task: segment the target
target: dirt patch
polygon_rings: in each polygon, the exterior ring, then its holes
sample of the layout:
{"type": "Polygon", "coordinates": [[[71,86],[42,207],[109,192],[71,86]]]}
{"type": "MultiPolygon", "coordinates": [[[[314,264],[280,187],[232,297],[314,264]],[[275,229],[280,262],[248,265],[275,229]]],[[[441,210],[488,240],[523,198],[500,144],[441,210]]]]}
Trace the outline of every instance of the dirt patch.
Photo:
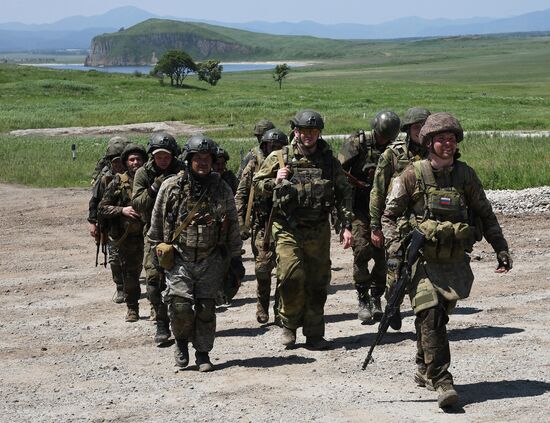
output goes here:
{"type": "MultiPolygon", "coordinates": [[[[248,422],[295,421],[345,422],[444,421],[546,421],[550,412],[550,274],[550,214],[513,217],[499,216],[515,260],[514,270],[505,276],[492,273],[496,263],[491,247],[484,241],[476,246],[473,265],[476,278],[471,298],[461,301],[449,324],[453,370],[461,403],[452,415],[438,411],[434,393],[415,386],[413,381],[415,342],[413,317],[407,302],[402,331],[389,333],[374,355],[375,361],[363,372],[360,366],[375,335],[376,326],[362,326],[356,318],[356,298],[351,279],[351,255],[333,241],[333,278],[326,307],[327,337],[334,342],[334,349],[318,353],[303,348],[304,338],[299,333],[297,349],[284,350],[279,343],[280,330],[273,325],[259,326],[255,320],[255,280],[248,275],[232,306],[218,309],[218,336],[211,356],[218,369],[211,374],[199,374],[194,365],[178,373],[173,366],[173,348],[156,348],[152,342],[154,327],[147,319],[149,310],[145,299],[140,300],[142,320],[132,324],[124,322],[125,307],[111,302],[114,289],[108,269],[94,267],[95,246],[87,234],[86,213],[89,191],[65,189],[36,189],[0,184],[0,357],[0,408],[3,421],[244,421],[248,422]]],[[[250,276],[254,271],[248,244],[245,265],[250,276]]]]}

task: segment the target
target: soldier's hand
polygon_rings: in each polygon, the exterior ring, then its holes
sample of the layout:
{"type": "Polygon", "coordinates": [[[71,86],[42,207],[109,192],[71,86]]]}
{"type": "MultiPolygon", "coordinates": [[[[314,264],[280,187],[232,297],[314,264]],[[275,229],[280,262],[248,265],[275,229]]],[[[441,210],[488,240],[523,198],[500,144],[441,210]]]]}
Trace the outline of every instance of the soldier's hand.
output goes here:
{"type": "Polygon", "coordinates": [[[97,237],[98,233],[97,224],[94,223],[90,223],[89,226],[89,232],[92,238],[93,236],[93,238],[97,237]]]}
{"type": "Polygon", "coordinates": [[[342,236],[341,244],[342,244],[344,249],[347,249],[351,247],[354,239],[352,232],[348,229],[344,229],[342,236]]]}
{"type": "Polygon", "coordinates": [[[494,271],[497,273],[506,273],[513,268],[513,261],[508,251],[502,251],[497,254],[497,258],[498,264],[497,269],[494,271]]]}
{"type": "Polygon", "coordinates": [[[127,217],[129,217],[135,219],[139,219],[140,215],[139,213],[134,210],[132,206],[127,206],[122,209],[122,214],[127,217]]]}
{"type": "Polygon", "coordinates": [[[371,232],[371,241],[373,245],[377,248],[382,248],[384,245],[384,237],[383,232],[379,229],[373,229],[371,232]]]}
{"type": "Polygon", "coordinates": [[[162,175],[161,175],[157,177],[156,177],[153,182],[151,186],[151,188],[154,192],[158,192],[162,183],[165,179],[166,178],[162,175]]]}
{"type": "Polygon", "coordinates": [[[241,238],[243,241],[249,239],[251,235],[250,230],[245,228],[241,228],[240,234],[241,232],[241,238]]]}
{"type": "Polygon", "coordinates": [[[288,166],[282,168],[277,171],[277,174],[275,183],[278,184],[284,179],[289,179],[291,172],[288,166]]]}

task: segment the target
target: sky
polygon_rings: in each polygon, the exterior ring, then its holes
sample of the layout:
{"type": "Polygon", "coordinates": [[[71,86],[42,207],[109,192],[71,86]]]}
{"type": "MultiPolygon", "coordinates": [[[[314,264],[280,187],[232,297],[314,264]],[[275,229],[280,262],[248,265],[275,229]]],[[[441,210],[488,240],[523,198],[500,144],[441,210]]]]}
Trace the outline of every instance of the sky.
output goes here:
{"type": "Polygon", "coordinates": [[[245,22],[259,20],[272,22],[283,21],[294,22],[309,20],[321,23],[353,23],[376,24],[402,17],[415,16],[432,19],[445,17],[453,19],[479,17],[502,18],[550,8],[550,2],[546,0],[456,0],[452,1],[430,0],[390,0],[385,2],[377,0],[305,0],[208,0],[204,1],[192,0],[66,0],[19,0],[3,2],[0,8],[0,22],[43,23],[51,23],[63,18],[76,15],[88,16],[102,14],[116,7],[131,5],[161,16],[210,20],[225,22],[245,22]]]}

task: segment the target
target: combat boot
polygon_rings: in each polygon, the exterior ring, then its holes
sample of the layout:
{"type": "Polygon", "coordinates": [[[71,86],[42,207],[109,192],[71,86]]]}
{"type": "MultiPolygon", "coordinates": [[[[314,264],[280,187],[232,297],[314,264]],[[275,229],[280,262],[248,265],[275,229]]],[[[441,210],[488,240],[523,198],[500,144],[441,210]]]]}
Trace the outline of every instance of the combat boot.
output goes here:
{"type": "Polygon", "coordinates": [[[431,379],[428,379],[427,374],[427,370],[425,364],[419,364],[418,363],[416,372],[414,376],[414,380],[418,387],[424,387],[427,389],[431,391],[435,391],[435,387],[434,389],[431,379]]]}
{"type": "Polygon", "coordinates": [[[158,347],[168,342],[169,338],[170,338],[171,334],[169,327],[169,322],[167,321],[157,321],[156,324],[156,333],[154,337],[154,341],[158,347]]]}
{"type": "Polygon", "coordinates": [[[258,323],[263,324],[267,323],[269,319],[268,310],[268,305],[263,304],[259,301],[258,300],[257,305],[256,318],[258,322],[258,323]]]}
{"type": "Polygon", "coordinates": [[[151,321],[156,321],[157,319],[157,307],[156,309],[155,305],[151,304],[150,310],[150,314],[149,319],[151,321]]]}
{"type": "Polygon", "coordinates": [[[364,295],[358,294],[359,299],[358,312],[358,318],[361,322],[369,324],[370,323],[374,323],[372,313],[372,308],[369,295],[368,294],[364,295]]]}
{"type": "Polygon", "coordinates": [[[180,339],[175,339],[175,350],[174,352],[175,364],[182,369],[186,367],[189,363],[188,340],[184,338],[180,339]]]}
{"type": "Polygon", "coordinates": [[[372,318],[375,322],[379,322],[381,319],[383,315],[383,311],[381,305],[381,297],[372,297],[372,318]]]}
{"type": "Polygon", "coordinates": [[[281,340],[283,345],[289,348],[294,346],[296,342],[296,329],[291,329],[284,326],[283,325],[282,331],[282,335],[281,340]]]}
{"type": "Polygon", "coordinates": [[[118,304],[124,303],[125,302],[125,298],[124,293],[121,286],[120,289],[117,285],[117,288],[113,297],[113,301],[118,304]]]}
{"type": "Polygon", "coordinates": [[[331,348],[331,343],[325,339],[321,336],[308,336],[310,337],[306,337],[306,345],[309,349],[316,350],[327,350],[331,348]]]}
{"type": "Polygon", "coordinates": [[[196,351],[195,355],[196,359],[196,363],[198,367],[199,372],[209,372],[214,370],[214,365],[211,363],[208,352],[202,352],[196,351]]]}
{"type": "Polygon", "coordinates": [[[126,322],[135,322],[139,321],[139,309],[137,304],[133,305],[128,305],[127,313],[125,319],[126,322]]]}
{"type": "Polygon", "coordinates": [[[452,382],[446,381],[437,385],[436,390],[438,394],[438,407],[443,408],[449,407],[457,403],[459,398],[457,393],[453,386],[452,382]]]}

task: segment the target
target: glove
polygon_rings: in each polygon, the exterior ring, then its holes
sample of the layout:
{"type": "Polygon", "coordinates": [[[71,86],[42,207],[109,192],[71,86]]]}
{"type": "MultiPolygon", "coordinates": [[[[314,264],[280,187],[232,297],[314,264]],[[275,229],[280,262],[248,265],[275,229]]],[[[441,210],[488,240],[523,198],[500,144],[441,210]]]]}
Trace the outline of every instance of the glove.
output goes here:
{"type": "Polygon", "coordinates": [[[242,262],[242,257],[240,256],[235,256],[230,259],[230,269],[231,271],[239,281],[243,279],[245,275],[245,269],[242,262]]]}
{"type": "Polygon", "coordinates": [[[513,268],[513,261],[508,251],[500,251],[497,255],[498,266],[497,269],[501,269],[502,268],[506,270],[507,271],[513,268]]]}
{"type": "Polygon", "coordinates": [[[151,186],[151,190],[152,190],[158,193],[159,190],[162,183],[165,179],[166,178],[162,175],[155,178],[152,185],[151,186]]]}
{"type": "Polygon", "coordinates": [[[245,229],[241,229],[241,238],[243,241],[249,239],[251,236],[250,231],[245,229]]]}

